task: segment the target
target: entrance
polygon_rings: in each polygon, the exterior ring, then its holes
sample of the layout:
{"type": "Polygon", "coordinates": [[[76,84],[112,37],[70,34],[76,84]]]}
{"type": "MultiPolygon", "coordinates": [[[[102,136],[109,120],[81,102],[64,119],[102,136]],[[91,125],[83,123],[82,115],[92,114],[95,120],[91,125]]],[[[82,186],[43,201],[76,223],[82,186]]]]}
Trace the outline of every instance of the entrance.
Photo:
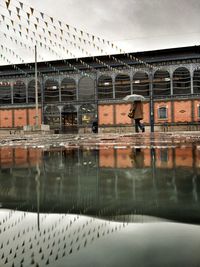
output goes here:
{"type": "Polygon", "coordinates": [[[62,130],[61,128],[62,133],[78,133],[77,120],[77,113],[76,108],[72,105],[67,105],[63,107],[61,114],[62,130]]]}

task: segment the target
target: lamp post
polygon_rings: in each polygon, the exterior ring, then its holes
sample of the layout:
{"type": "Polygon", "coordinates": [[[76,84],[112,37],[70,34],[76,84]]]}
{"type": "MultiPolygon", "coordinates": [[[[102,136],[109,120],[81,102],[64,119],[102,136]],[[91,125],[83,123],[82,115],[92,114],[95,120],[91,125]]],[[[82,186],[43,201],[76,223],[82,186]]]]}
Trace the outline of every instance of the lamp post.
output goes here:
{"type": "Polygon", "coordinates": [[[37,79],[38,81],[37,76],[37,47],[35,44],[35,124],[37,129],[39,125],[37,124],[39,124],[38,115],[38,83],[37,79]]]}
{"type": "Polygon", "coordinates": [[[154,132],[154,106],[153,91],[153,76],[152,69],[150,69],[150,74],[149,76],[150,80],[149,78],[150,82],[150,126],[151,132],[154,132]]]}

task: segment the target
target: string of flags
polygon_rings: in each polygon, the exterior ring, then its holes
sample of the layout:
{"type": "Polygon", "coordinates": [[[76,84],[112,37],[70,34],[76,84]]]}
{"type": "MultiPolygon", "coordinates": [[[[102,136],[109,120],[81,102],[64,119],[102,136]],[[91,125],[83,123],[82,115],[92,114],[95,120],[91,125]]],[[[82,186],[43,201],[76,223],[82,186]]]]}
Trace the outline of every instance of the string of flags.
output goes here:
{"type": "MultiPolygon", "coordinates": [[[[24,38],[29,41],[33,43],[34,42],[41,47],[48,50],[50,52],[55,55],[59,55],[60,54],[54,50],[61,50],[72,57],[76,56],[70,50],[66,48],[64,42],[70,45],[84,53],[88,56],[91,54],[83,48],[83,45],[89,45],[103,54],[104,49],[95,43],[97,42],[101,44],[110,46],[114,49],[117,49],[121,53],[140,64],[144,65],[150,68],[155,67],[133,56],[119,48],[111,42],[74,27],[67,24],[61,21],[49,16],[44,13],[39,11],[34,8],[27,5],[17,0],[3,0],[5,5],[5,6],[0,5],[1,6],[7,9],[8,15],[1,14],[1,20],[6,23],[6,27],[7,31],[14,31],[15,34],[18,34],[20,39],[24,38]],[[15,18],[19,21],[17,23],[15,18]],[[12,3],[16,1],[16,4],[12,3]],[[56,49],[52,49],[52,47],[56,49]]],[[[132,68],[130,65],[112,55],[108,55],[109,58],[113,60],[117,63],[130,69],[132,68]]],[[[31,46],[22,41],[18,41],[18,39],[8,35],[11,41],[15,40],[14,41],[15,43],[25,47],[30,50],[32,50],[31,46]]],[[[95,61],[100,64],[112,71],[121,72],[118,70],[110,66],[98,58],[94,57],[95,61]]],[[[92,70],[92,67],[86,63],[82,60],[78,59],[81,63],[89,69],[92,70]]]]}

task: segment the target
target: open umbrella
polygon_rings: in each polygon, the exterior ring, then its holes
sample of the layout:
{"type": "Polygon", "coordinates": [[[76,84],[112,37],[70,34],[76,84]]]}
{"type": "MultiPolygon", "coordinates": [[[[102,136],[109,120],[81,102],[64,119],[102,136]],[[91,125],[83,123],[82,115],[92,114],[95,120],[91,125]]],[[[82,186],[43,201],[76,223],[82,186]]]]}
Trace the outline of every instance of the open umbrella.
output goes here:
{"type": "Polygon", "coordinates": [[[137,101],[144,101],[145,100],[144,96],[136,94],[130,94],[132,95],[127,95],[127,96],[123,98],[123,100],[132,102],[137,101]]]}

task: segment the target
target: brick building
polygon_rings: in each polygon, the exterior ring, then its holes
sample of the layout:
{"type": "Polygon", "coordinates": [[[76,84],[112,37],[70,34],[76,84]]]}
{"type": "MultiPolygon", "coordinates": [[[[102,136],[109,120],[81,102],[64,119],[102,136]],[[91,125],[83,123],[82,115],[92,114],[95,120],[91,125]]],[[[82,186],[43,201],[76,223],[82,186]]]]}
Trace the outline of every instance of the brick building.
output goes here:
{"type": "MultiPolygon", "coordinates": [[[[120,54],[112,56],[103,56],[95,57],[99,62],[92,57],[78,59],[62,60],[38,63],[38,79],[39,123],[49,124],[51,129],[61,132],[91,132],[91,125],[94,119],[98,119],[100,132],[112,132],[133,131],[133,123],[127,116],[131,104],[124,102],[122,98],[131,93],[141,94],[145,97],[144,106],[144,122],[148,131],[153,124],[154,131],[187,130],[199,130],[200,110],[200,46],[188,47],[160,50],[132,53],[132,59],[125,54],[120,54]]],[[[21,129],[25,125],[35,125],[35,90],[34,63],[16,65],[0,66],[0,129],[21,129]]]]}

